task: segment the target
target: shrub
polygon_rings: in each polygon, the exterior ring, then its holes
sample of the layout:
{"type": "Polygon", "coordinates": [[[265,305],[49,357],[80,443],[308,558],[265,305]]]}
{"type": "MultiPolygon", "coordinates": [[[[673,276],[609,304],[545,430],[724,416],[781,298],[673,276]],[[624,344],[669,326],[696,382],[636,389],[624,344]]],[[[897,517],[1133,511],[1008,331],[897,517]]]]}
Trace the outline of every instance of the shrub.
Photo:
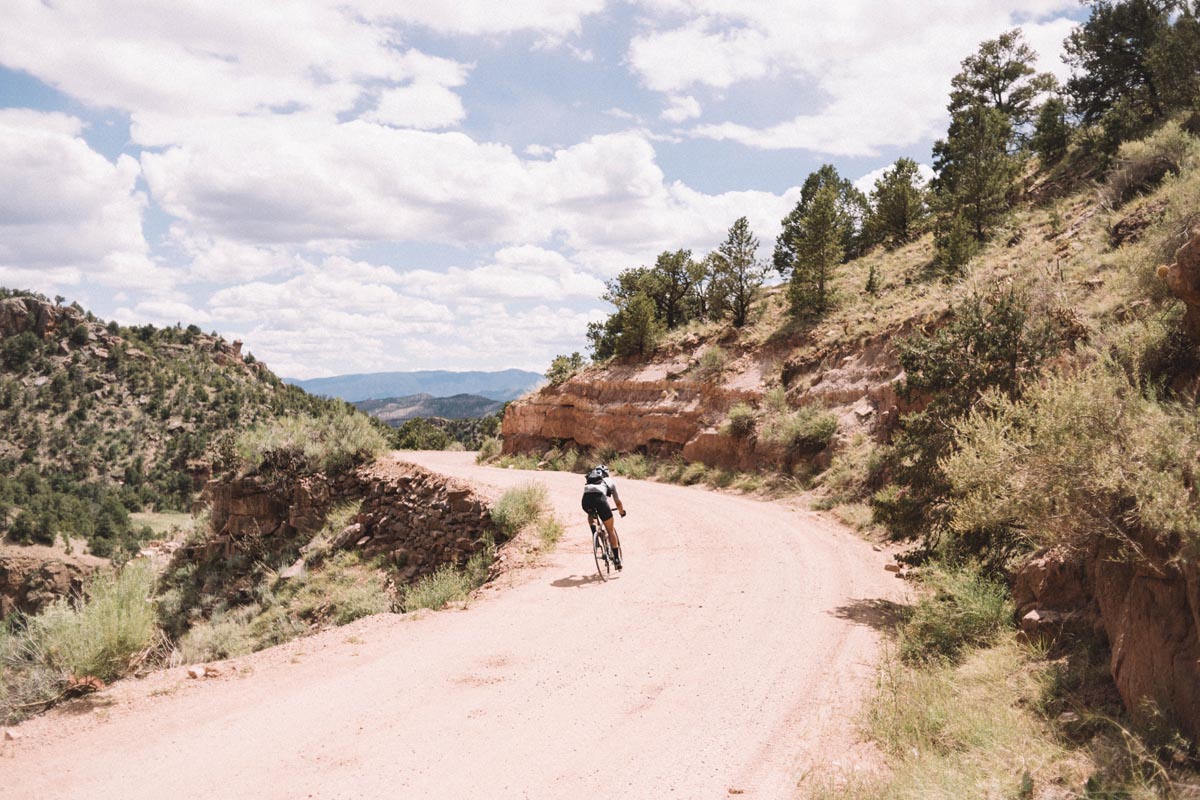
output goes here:
{"type": "Polygon", "coordinates": [[[899,343],[900,358],[906,377],[901,392],[906,400],[930,399],[925,409],[902,419],[902,430],[880,460],[880,470],[889,474],[896,485],[876,494],[873,503],[877,519],[888,526],[896,537],[923,537],[930,546],[936,545],[946,526],[946,500],[950,487],[940,463],[956,449],[952,422],[968,413],[985,391],[992,390],[1010,397],[1018,397],[1046,358],[1060,349],[1069,338],[1049,309],[1033,315],[1027,298],[1008,289],[985,298],[973,294],[958,308],[952,321],[931,336],[917,334],[899,343]]]}
{"type": "Polygon", "coordinates": [[[309,415],[287,417],[250,429],[237,438],[235,446],[241,462],[251,470],[263,468],[313,470],[338,472],[375,458],[388,448],[387,438],[371,418],[347,405],[340,405],[319,416],[309,415]]]}
{"type": "Polygon", "coordinates": [[[41,614],[24,619],[23,634],[47,666],[78,676],[95,676],[107,682],[123,674],[129,666],[130,660],[151,642],[157,632],[155,607],[151,599],[155,578],[148,563],[130,563],[119,572],[100,574],[89,585],[86,599],[78,606],[65,599],[58,600],[41,614]]]}
{"type": "Polygon", "coordinates": [[[712,382],[717,380],[724,369],[728,360],[725,351],[717,345],[712,345],[704,350],[699,359],[696,371],[696,378],[703,382],[712,382]]]}
{"type": "Polygon", "coordinates": [[[1107,181],[1102,193],[1102,199],[1110,207],[1115,208],[1127,202],[1138,194],[1156,186],[1169,174],[1177,174],[1195,162],[1198,150],[1196,139],[1183,130],[1179,123],[1172,121],[1145,139],[1122,144],[1107,175],[1107,181]]]}
{"type": "Polygon", "coordinates": [[[770,415],[763,420],[759,432],[759,440],[767,443],[781,445],[796,452],[816,452],[825,448],[837,432],[838,424],[836,416],[825,410],[812,406],[805,406],[793,412],[780,415],[770,415]]]}
{"type": "Polygon", "coordinates": [[[585,367],[585,359],[579,352],[573,352],[570,356],[559,355],[555,357],[545,375],[551,385],[558,385],[565,382],[585,367]]]}
{"type": "Polygon", "coordinates": [[[544,510],[547,500],[547,490],[544,484],[531,482],[507,491],[492,508],[491,517],[505,538],[510,538],[537,519],[544,510]]]}
{"type": "Polygon", "coordinates": [[[501,437],[495,436],[484,440],[479,449],[476,459],[476,463],[481,464],[489,463],[499,457],[501,452],[503,443],[501,437]]]}
{"type": "Polygon", "coordinates": [[[638,480],[648,477],[652,471],[652,466],[646,456],[639,454],[632,454],[617,457],[609,462],[612,469],[615,473],[627,478],[638,480]]]}
{"type": "Polygon", "coordinates": [[[543,516],[538,523],[537,530],[538,536],[543,548],[547,550],[553,549],[557,544],[561,537],[564,531],[563,525],[557,518],[550,516],[543,516]]]}
{"type": "Polygon", "coordinates": [[[933,593],[919,601],[901,632],[900,655],[906,661],[922,661],[934,659],[958,660],[965,648],[983,646],[994,642],[1002,631],[1009,626],[1013,614],[1005,586],[987,579],[971,568],[938,567],[922,575],[922,581],[933,593]]]}
{"type": "Polygon", "coordinates": [[[708,469],[706,465],[700,462],[692,462],[684,469],[679,478],[679,482],[685,485],[692,485],[703,482],[707,478],[708,469]]]}
{"type": "Polygon", "coordinates": [[[746,438],[754,433],[757,422],[757,413],[752,407],[744,403],[739,403],[730,409],[724,432],[736,438],[746,438]]]}
{"type": "Polygon", "coordinates": [[[448,563],[431,574],[421,578],[413,585],[405,589],[402,602],[404,612],[411,612],[422,608],[436,610],[440,609],[452,602],[464,601],[471,589],[464,573],[448,563]]]}
{"type": "Polygon", "coordinates": [[[955,426],[961,449],[944,461],[945,473],[953,490],[948,507],[950,530],[960,539],[998,530],[1027,541],[1026,547],[1059,543],[1078,546],[1101,536],[1118,535],[1138,528],[1200,544],[1200,509],[1195,500],[1195,454],[1200,446],[1200,424],[1193,410],[1155,402],[1114,372],[1098,365],[1082,375],[1055,375],[1030,390],[1022,401],[989,394],[981,408],[955,426]]]}

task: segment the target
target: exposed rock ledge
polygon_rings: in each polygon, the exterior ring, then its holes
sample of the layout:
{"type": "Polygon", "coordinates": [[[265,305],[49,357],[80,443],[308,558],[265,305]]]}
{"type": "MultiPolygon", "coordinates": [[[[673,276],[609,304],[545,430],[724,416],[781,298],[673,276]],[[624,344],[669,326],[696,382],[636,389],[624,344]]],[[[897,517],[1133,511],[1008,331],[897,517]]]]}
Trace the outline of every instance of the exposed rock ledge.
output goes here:
{"type": "Polygon", "coordinates": [[[902,377],[889,334],[857,345],[853,350],[830,352],[800,360],[789,358],[786,351],[755,350],[739,354],[718,377],[705,380],[695,376],[698,358],[705,344],[686,340],[674,351],[643,364],[614,364],[589,368],[561,384],[546,387],[507,406],[502,429],[505,453],[540,453],[561,443],[584,448],[609,447],[618,451],[659,456],[681,455],[684,459],[717,467],[738,469],[787,468],[814,455],[766,446],[751,437],[739,439],[720,432],[730,409],[739,402],[759,406],[769,385],[783,385],[793,406],[818,405],[838,415],[840,436],[845,439],[860,431],[885,436],[898,417],[895,385],[902,377]]]}
{"type": "Polygon", "coordinates": [[[1049,620],[1054,636],[1064,627],[1080,630],[1095,629],[1108,639],[1111,646],[1111,674],[1126,707],[1136,719],[1146,716],[1149,702],[1168,715],[1193,741],[1200,738],[1200,572],[1194,559],[1181,557],[1183,543],[1145,535],[1126,543],[1110,537],[1094,543],[1088,552],[1046,552],[1038,554],[1017,575],[1013,593],[1018,615],[1028,631],[1049,620]]]}

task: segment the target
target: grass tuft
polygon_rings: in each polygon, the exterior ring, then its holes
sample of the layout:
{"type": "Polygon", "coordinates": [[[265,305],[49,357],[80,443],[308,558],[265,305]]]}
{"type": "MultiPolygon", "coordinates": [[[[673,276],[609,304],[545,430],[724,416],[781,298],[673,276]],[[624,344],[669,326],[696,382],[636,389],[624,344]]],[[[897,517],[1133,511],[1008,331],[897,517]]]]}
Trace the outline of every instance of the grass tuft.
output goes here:
{"type": "Polygon", "coordinates": [[[547,490],[544,484],[531,482],[506,492],[493,507],[491,512],[493,520],[505,538],[510,538],[537,519],[546,507],[547,499],[547,490]]]}

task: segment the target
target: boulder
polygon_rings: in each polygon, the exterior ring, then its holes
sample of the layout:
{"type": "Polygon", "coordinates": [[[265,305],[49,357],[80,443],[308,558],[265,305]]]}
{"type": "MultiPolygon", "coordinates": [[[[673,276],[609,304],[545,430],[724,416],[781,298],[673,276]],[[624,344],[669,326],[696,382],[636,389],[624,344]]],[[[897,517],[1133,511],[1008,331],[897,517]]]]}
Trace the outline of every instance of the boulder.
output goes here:
{"type": "Polygon", "coordinates": [[[1192,232],[1190,240],[1177,250],[1174,263],[1167,268],[1165,278],[1170,291],[1188,307],[1183,322],[1184,331],[1193,342],[1200,342],[1200,227],[1192,232]]]}

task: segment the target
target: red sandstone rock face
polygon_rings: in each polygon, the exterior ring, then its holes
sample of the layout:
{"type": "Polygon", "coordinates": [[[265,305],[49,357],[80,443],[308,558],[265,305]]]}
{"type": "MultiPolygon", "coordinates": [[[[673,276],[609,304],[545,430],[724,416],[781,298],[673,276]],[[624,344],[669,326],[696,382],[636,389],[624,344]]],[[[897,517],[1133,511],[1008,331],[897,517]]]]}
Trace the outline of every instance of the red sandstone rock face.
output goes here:
{"type": "Polygon", "coordinates": [[[1166,278],[1170,290],[1186,304],[1187,310],[1184,320],[1185,331],[1193,341],[1200,341],[1200,228],[1192,232],[1192,238],[1176,252],[1175,262],[1169,267],[1166,278]]]}
{"type": "Polygon", "coordinates": [[[1103,539],[1087,553],[1050,553],[1032,559],[1017,575],[1014,590],[1019,618],[1031,611],[1064,613],[1083,620],[1097,618],[1111,646],[1111,670],[1114,682],[1128,710],[1137,718],[1147,713],[1147,702],[1155,706],[1194,740],[1200,734],[1200,572],[1193,561],[1179,558],[1179,544],[1143,536],[1131,546],[1115,539],[1103,539]]]}
{"type": "Polygon", "coordinates": [[[883,436],[897,417],[895,385],[902,375],[889,337],[880,337],[849,353],[833,353],[799,362],[786,359],[786,353],[742,353],[715,383],[689,376],[694,363],[677,353],[640,365],[619,364],[586,370],[560,385],[550,386],[507,406],[502,428],[505,453],[542,453],[560,441],[584,448],[610,447],[620,452],[643,452],[653,455],[681,455],[687,460],[722,468],[746,470],[787,467],[803,456],[747,439],[737,439],[720,432],[730,409],[739,402],[758,407],[768,386],[782,379],[794,406],[815,405],[831,409],[839,418],[840,431],[847,437],[860,430],[883,436]]]}

